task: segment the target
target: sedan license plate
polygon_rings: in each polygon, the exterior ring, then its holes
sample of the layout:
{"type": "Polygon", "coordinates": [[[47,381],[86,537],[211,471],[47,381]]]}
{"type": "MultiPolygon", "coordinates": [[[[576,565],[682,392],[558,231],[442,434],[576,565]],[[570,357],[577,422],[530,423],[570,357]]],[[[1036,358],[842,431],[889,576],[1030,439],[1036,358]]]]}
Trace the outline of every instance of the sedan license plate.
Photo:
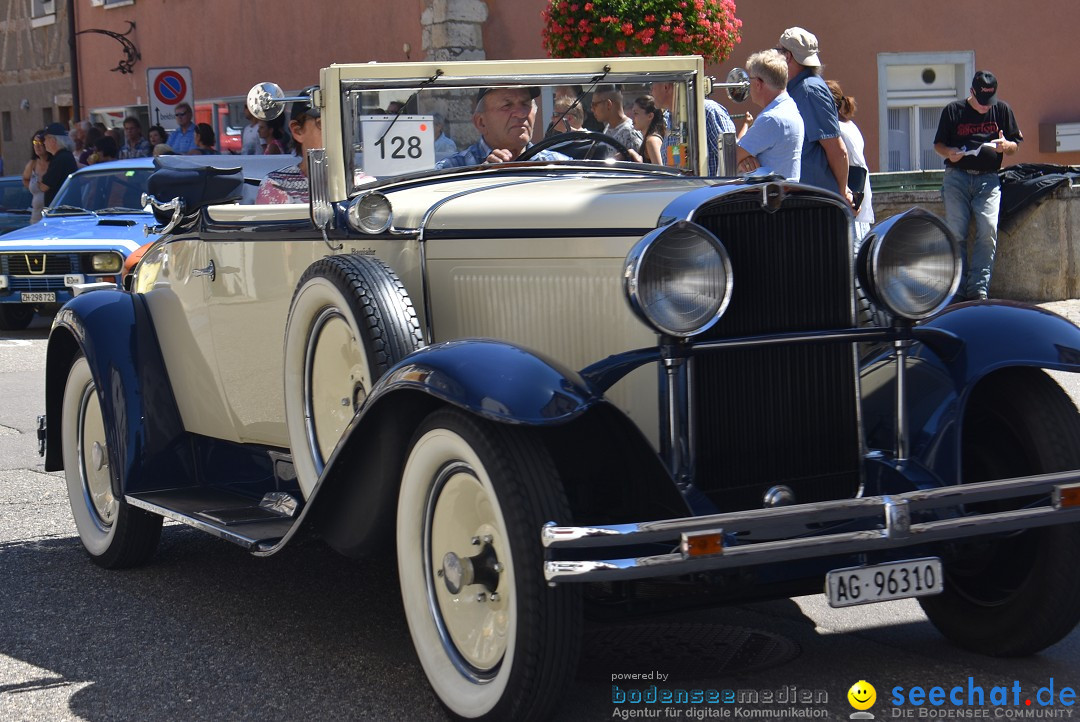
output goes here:
{"type": "Polygon", "coordinates": [[[844,607],[890,600],[936,594],[943,591],[943,580],[941,560],[935,557],[834,570],[827,572],[825,590],[831,607],[844,607]]]}
{"type": "Polygon", "coordinates": [[[23,292],[21,295],[21,303],[56,303],[56,296],[55,292],[23,292]]]}

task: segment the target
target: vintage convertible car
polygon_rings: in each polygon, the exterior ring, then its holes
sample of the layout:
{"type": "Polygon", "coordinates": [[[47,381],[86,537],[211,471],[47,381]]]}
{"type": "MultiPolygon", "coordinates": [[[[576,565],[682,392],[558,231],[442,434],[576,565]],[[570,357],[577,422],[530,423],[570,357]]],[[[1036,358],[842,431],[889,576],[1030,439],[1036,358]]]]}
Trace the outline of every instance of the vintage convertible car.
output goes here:
{"type": "MultiPolygon", "coordinates": [[[[52,313],[69,300],[84,284],[119,283],[126,258],[149,241],[143,228],[154,222],[150,212],[141,201],[147,181],[155,168],[152,158],[136,158],[92,165],[75,172],[67,179],[40,222],[0,237],[0,330],[25,329],[32,321],[36,312],[52,313]]],[[[259,181],[269,172],[292,162],[281,156],[239,157],[201,156],[172,156],[165,162],[175,166],[207,166],[243,167],[252,200],[259,181]]]]}
{"type": "MultiPolygon", "coordinates": [[[[495,720],[544,718],[575,671],[585,607],[600,614],[822,591],[836,607],[917,595],[933,625],[964,648],[997,655],[1031,654],[1063,638],[1080,616],[1080,422],[1075,406],[1044,370],[1080,371],[1080,329],[1052,313],[1006,301],[950,304],[961,268],[957,244],[934,215],[915,209],[879,223],[855,254],[850,211],[838,196],[774,177],[706,178],[702,104],[711,87],[698,57],[334,65],[309,100],[321,109],[325,148],[309,152],[311,205],[238,205],[234,176],[226,172],[158,172],[149,183],[164,233],[136,268],[133,291],[105,290],[79,295],[57,314],[48,345],[46,415],[41,424],[48,470],[64,469],[78,534],[93,560],[107,568],[142,564],[154,553],[163,517],[177,520],[269,556],[306,532],[346,555],[397,555],[402,601],[417,654],[434,692],[454,717],[495,720]],[[442,111],[462,133],[480,88],[528,88],[545,119],[559,86],[617,83],[630,97],[653,83],[674,83],[671,166],[535,154],[614,143],[598,134],[547,139],[510,163],[435,170],[430,114],[442,111]],[[862,291],[893,319],[886,327],[860,323],[857,300],[862,291]],[[379,116],[387,98],[409,96],[408,115],[379,116]]],[[[291,100],[257,86],[250,106],[266,115],[291,100]]]]}

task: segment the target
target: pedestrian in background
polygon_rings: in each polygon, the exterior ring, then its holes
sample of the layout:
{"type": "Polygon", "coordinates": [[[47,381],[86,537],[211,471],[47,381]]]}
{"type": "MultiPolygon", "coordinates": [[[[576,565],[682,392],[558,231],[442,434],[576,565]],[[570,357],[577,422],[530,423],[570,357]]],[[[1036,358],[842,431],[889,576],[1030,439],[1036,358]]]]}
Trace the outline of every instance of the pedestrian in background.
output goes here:
{"type": "Polygon", "coordinates": [[[258,120],[250,111],[245,104],[243,109],[245,117],[248,121],[242,131],[242,140],[241,153],[247,155],[255,155],[262,154],[263,150],[262,143],[258,132],[259,124],[258,120]]]}
{"type": "Polygon", "coordinates": [[[32,140],[32,159],[27,163],[22,176],[23,184],[32,193],[31,216],[31,223],[35,223],[41,219],[44,206],[44,192],[39,183],[48,169],[49,163],[52,157],[45,148],[44,129],[34,133],[32,140]]]}
{"type": "Polygon", "coordinates": [[[82,151],[75,156],[79,168],[89,165],[89,158],[94,152],[94,147],[96,143],[104,134],[102,130],[95,125],[90,125],[85,131],[82,151]]]}
{"type": "Polygon", "coordinates": [[[666,127],[662,110],[657,107],[654,98],[650,95],[644,95],[635,99],[631,112],[634,127],[641,133],[643,138],[638,150],[644,162],[659,165],[665,165],[663,149],[666,127]]]}
{"type": "Polygon", "coordinates": [[[193,115],[191,106],[186,103],[181,103],[176,106],[174,113],[179,127],[172,131],[165,142],[178,154],[186,154],[195,147],[195,126],[193,122],[193,115]]]}
{"type": "Polygon", "coordinates": [[[816,36],[801,27],[792,27],[783,32],[776,50],[785,56],[788,66],[788,79],[787,91],[798,108],[804,124],[804,138],[801,159],[800,182],[826,189],[845,197],[851,204],[852,196],[847,186],[848,161],[846,148],[841,137],[838,114],[829,89],[820,75],[821,64],[816,36]]]}
{"type": "Polygon", "coordinates": [[[858,108],[854,98],[844,95],[840,84],[834,80],[828,80],[827,84],[837,107],[841,136],[848,154],[849,166],[864,169],[864,178],[861,188],[851,188],[856,208],[855,224],[856,238],[856,249],[869,230],[874,221],[874,215],[872,205],[872,193],[868,166],[864,153],[864,138],[852,118],[858,108]]]}
{"type": "Polygon", "coordinates": [[[263,154],[268,155],[276,155],[285,153],[285,143],[286,137],[283,129],[284,125],[284,117],[283,115],[271,120],[258,120],[258,130],[259,136],[264,144],[263,154]]]}
{"type": "Polygon", "coordinates": [[[151,156],[152,148],[149,141],[143,138],[142,127],[139,119],[134,116],[129,116],[123,121],[124,133],[124,142],[120,150],[119,158],[124,159],[151,156]]]}
{"type": "Polygon", "coordinates": [[[799,110],[786,90],[787,82],[787,62],[783,55],[774,49],[752,54],[745,63],[750,82],[749,90],[751,102],[762,110],[756,118],[748,111],[738,135],[736,154],[737,168],[742,173],[749,173],[761,168],[790,180],[798,180],[801,173],[801,157],[804,138],[804,124],[799,110]]]}
{"type": "Polygon", "coordinates": [[[79,168],[72,152],[73,142],[68,133],[67,129],[62,124],[54,122],[47,127],[44,132],[44,147],[52,156],[48,169],[44,175],[39,181],[39,185],[44,192],[44,203],[46,207],[50,206],[60,187],[70,174],[79,168]]]}
{"type": "Polygon", "coordinates": [[[943,109],[935,138],[934,149],[945,161],[946,170],[942,190],[947,225],[963,246],[964,275],[960,292],[969,300],[987,299],[995,256],[1000,202],[1000,180],[998,174],[1004,155],[1015,154],[1023,137],[1010,106],[997,98],[998,82],[993,72],[981,70],[974,73],[968,98],[950,103],[943,109]],[[973,243],[968,242],[968,228],[971,217],[975,219],[975,235],[973,243]]]}
{"type": "Polygon", "coordinates": [[[196,142],[196,147],[187,153],[189,155],[203,155],[216,154],[217,150],[215,146],[216,136],[211,125],[204,123],[198,123],[195,128],[196,142]]]}

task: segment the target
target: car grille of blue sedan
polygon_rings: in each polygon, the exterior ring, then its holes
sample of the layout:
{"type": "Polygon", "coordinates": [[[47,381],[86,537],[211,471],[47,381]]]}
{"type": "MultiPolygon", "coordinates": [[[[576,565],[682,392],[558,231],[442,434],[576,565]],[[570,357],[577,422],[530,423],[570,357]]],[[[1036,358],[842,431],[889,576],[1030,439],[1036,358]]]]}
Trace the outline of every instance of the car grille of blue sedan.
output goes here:
{"type": "MultiPolygon", "coordinates": [[[[52,275],[70,273],[81,273],[80,253],[72,253],[16,252],[0,254],[0,273],[10,276],[23,276],[52,275]]],[[[91,254],[83,254],[88,262],[91,254]]]]}

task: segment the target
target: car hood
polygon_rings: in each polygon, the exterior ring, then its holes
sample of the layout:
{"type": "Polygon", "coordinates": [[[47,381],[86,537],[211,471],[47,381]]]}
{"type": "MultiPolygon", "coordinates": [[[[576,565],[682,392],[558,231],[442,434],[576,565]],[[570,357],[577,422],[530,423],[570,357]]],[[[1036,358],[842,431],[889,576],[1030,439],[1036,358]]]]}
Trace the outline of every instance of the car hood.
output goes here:
{"type": "Polygon", "coordinates": [[[584,229],[633,230],[656,227],[662,211],[674,200],[687,192],[708,186],[710,180],[698,178],[664,177],[643,178],[639,175],[622,174],[598,175],[594,171],[587,174],[515,173],[481,173],[416,186],[383,190],[393,205],[395,228],[416,228],[429,210],[434,208],[424,228],[431,231],[462,229],[484,230],[574,228],[584,229]]]}
{"type": "Polygon", "coordinates": [[[101,249],[117,250],[126,255],[157,236],[146,237],[143,230],[144,224],[154,224],[153,214],[145,213],[97,215],[85,214],[46,217],[37,223],[11,232],[0,237],[0,252],[27,249],[58,251],[75,251],[101,249]]]}

